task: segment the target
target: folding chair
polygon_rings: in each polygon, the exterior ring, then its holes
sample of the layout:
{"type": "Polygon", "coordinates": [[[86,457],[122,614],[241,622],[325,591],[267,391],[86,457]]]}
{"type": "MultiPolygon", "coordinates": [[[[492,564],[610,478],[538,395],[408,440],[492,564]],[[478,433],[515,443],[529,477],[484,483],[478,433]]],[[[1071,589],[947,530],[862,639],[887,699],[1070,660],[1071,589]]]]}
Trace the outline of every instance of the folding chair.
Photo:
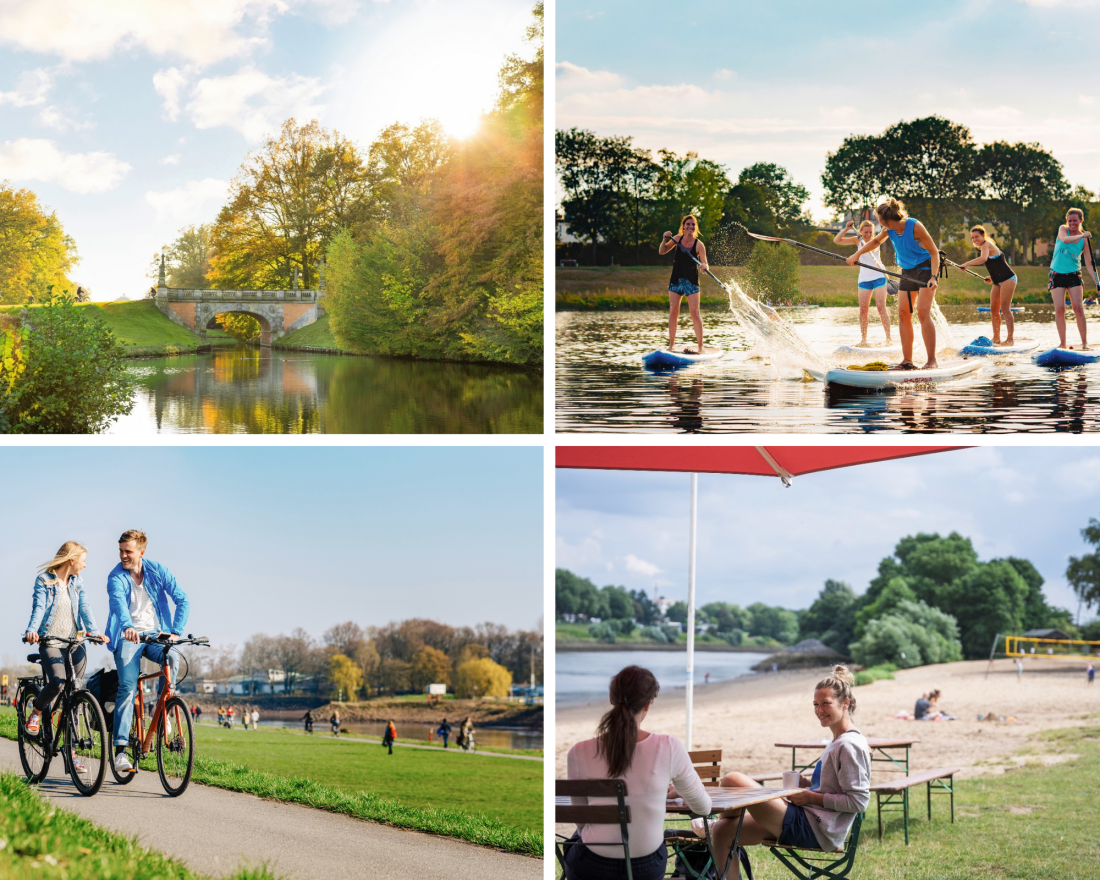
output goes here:
{"type": "MultiPolygon", "coordinates": [[[[619,825],[627,876],[627,880],[633,880],[629,842],[630,808],[624,803],[627,792],[625,782],[618,780],[567,780],[557,779],[555,783],[555,824],[593,825],[619,825]],[[616,804],[598,805],[574,805],[570,799],[576,797],[616,798],[616,804]]],[[[556,857],[565,875],[564,847],[581,844],[580,839],[565,838],[558,833],[555,842],[556,857]]]]}

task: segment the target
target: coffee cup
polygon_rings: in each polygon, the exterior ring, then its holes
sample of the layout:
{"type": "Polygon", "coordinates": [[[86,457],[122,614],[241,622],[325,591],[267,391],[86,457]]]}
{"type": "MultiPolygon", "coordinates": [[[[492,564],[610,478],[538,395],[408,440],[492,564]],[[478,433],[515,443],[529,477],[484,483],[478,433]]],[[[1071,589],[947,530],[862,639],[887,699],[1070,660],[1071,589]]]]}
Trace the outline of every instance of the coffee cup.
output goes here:
{"type": "Polygon", "coordinates": [[[784,771],[782,777],[783,789],[793,789],[800,788],[801,776],[800,772],[792,770],[793,771],[784,771]]]}

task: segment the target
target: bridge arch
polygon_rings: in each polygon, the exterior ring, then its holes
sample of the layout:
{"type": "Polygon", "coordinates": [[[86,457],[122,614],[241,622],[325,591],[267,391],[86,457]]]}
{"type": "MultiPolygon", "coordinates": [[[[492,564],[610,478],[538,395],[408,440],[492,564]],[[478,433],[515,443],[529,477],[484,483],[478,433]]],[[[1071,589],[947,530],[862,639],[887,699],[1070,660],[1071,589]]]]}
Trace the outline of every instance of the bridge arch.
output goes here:
{"type": "Polygon", "coordinates": [[[257,319],[261,327],[261,345],[266,347],[286,333],[314,322],[324,313],[319,303],[322,293],[318,290],[291,290],[283,291],[251,290],[192,290],[157,287],[156,307],[170,319],[202,337],[216,315],[230,313],[245,314],[257,319]]]}

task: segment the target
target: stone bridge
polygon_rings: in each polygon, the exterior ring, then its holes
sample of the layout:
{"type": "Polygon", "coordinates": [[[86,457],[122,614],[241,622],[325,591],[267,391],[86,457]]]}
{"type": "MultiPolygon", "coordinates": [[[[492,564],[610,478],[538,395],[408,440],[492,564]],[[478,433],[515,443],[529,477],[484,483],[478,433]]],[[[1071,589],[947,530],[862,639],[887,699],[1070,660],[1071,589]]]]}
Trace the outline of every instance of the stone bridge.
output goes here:
{"type": "Polygon", "coordinates": [[[176,289],[166,287],[164,262],[162,258],[155,300],[157,308],[171,320],[204,338],[215,316],[220,314],[233,313],[251,315],[261,326],[260,345],[268,348],[273,341],[292,331],[314,322],[325,313],[321,302],[324,293],[323,286],[316,290],[297,289],[297,271],[294,275],[294,290],[230,290],[176,289]]]}

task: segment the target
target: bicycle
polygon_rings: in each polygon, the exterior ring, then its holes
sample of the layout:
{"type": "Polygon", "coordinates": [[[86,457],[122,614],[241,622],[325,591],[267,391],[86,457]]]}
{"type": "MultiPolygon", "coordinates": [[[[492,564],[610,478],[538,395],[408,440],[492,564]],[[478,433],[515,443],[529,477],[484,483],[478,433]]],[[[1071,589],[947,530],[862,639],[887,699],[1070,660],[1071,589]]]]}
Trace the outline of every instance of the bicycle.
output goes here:
{"type": "MultiPolygon", "coordinates": [[[[194,761],[193,721],[189,708],[183,698],[173,691],[170,665],[163,663],[159,672],[138,676],[134,710],[126,751],[133,767],[131,772],[121,773],[116,769],[114,761],[110,762],[112,774],[118,784],[128,784],[137,774],[140,763],[155,747],[159,779],[168,795],[176,798],[185,791],[191,779],[194,761]],[[147,728],[145,724],[145,705],[141,683],[162,678],[160,693],[147,728]]],[[[145,635],[140,641],[147,644],[158,644],[176,648],[188,644],[209,646],[209,639],[188,634],[186,639],[170,641],[165,636],[154,638],[145,635]]]]}
{"type": "MultiPolygon", "coordinates": [[[[84,796],[92,796],[100,790],[104,779],[108,758],[106,726],[101,706],[94,696],[84,688],[84,680],[75,678],[71,655],[84,639],[81,633],[74,639],[51,636],[42,636],[39,642],[65,645],[64,659],[67,676],[63,684],[60,699],[41,713],[38,734],[29,734],[24,726],[34,711],[34,703],[49,679],[44,668],[42,676],[20,677],[16,698],[18,725],[18,748],[23,769],[29,783],[36,784],[44,779],[54,756],[61,754],[65,767],[78,791],[84,796]]],[[[28,655],[28,661],[39,664],[42,657],[38,653],[28,655]]]]}

